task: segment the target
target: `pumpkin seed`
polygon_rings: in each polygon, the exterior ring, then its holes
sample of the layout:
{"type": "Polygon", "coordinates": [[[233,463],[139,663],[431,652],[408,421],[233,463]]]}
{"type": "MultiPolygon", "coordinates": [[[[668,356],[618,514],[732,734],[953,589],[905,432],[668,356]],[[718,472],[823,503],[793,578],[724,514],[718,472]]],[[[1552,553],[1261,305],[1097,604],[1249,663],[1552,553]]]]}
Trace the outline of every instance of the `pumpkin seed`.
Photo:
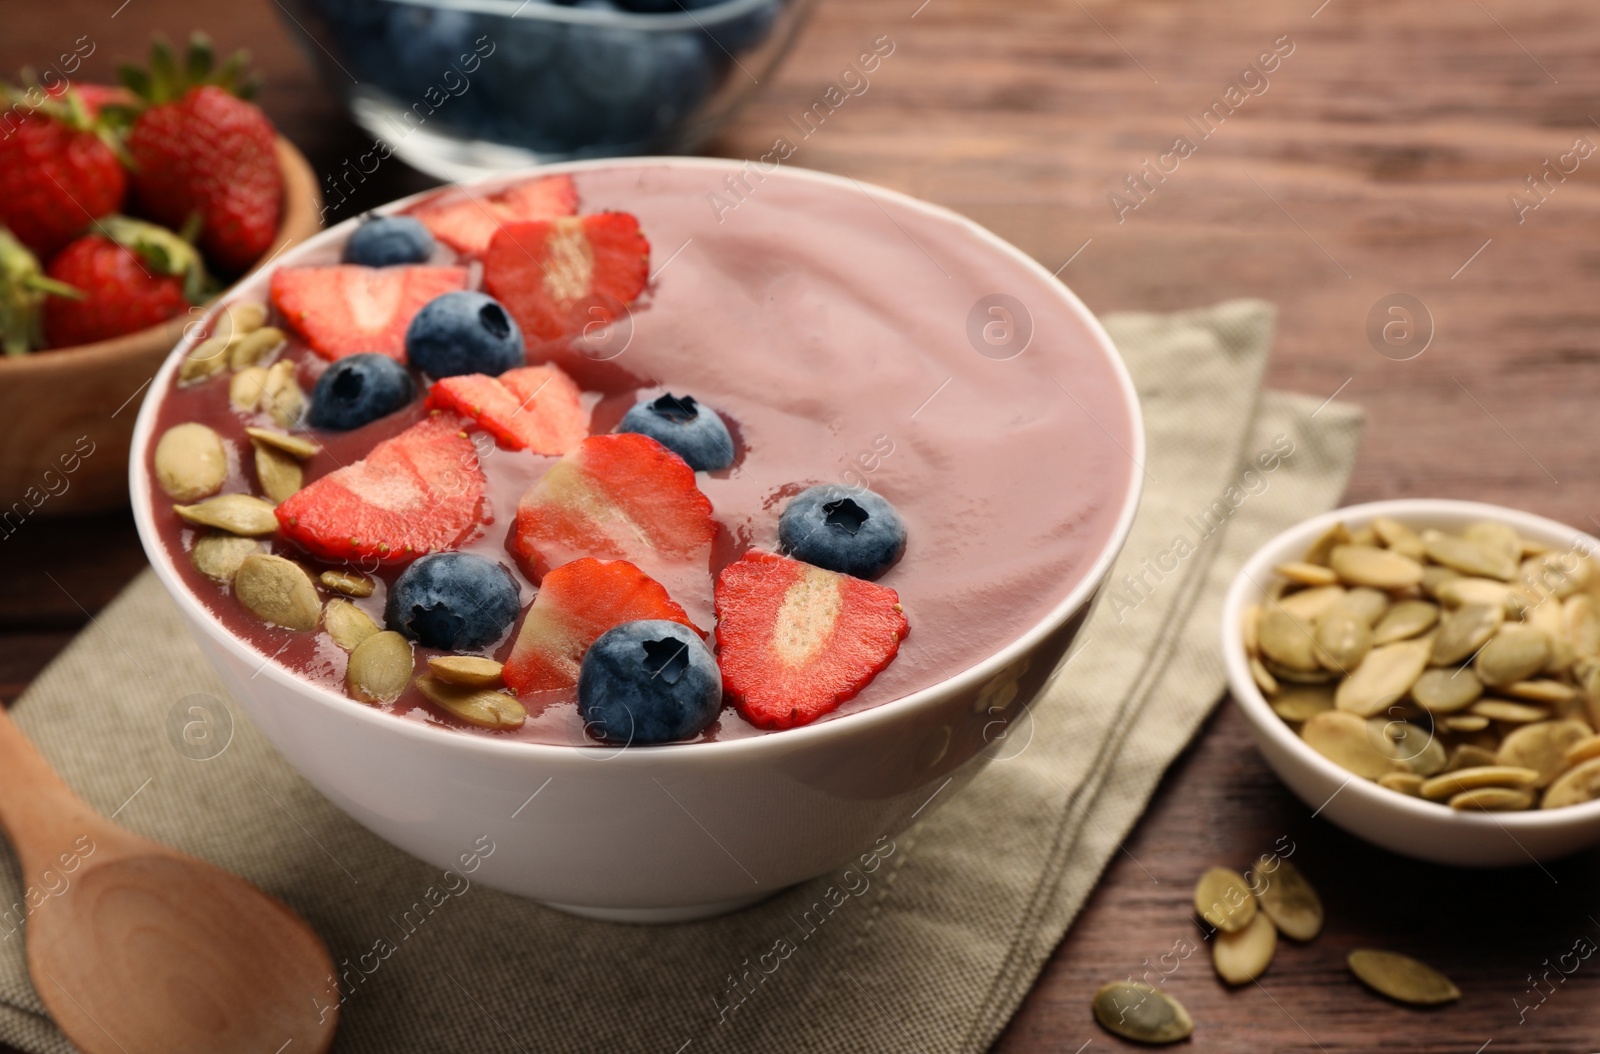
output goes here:
{"type": "Polygon", "coordinates": [[[1437,605],[1424,600],[1403,600],[1395,604],[1386,611],[1373,630],[1372,644],[1380,645],[1411,638],[1431,628],[1438,621],[1440,613],[1437,605]]]}
{"type": "Polygon", "coordinates": [[[230,379],[229,392],[229,401],[233,409],[243,413],[253,413],[261,403],[264,394],[268,371],[264,367],[252,366],[237,373],[230,379]]]}
{"type": "Polygon", "coordinates": [[[1134,1041],[1149,1044],[1170,1044],[1187,1038],[1193,1033],[1193,1022],[1187,1010],[1167,993],[1143,982],[1119,981],[1102,986],[1094,996],[1092,1006],[1095,1020],[1109,1032],[1134,1041]]]}
{"type": "Polygon", "coordinates": [[[1371,525],[1379,540],[1389,549],[1420,562],[1426,553],[1422,537],[1407,525],[1388,517],[1375,517],[1371,525]]]}
{"type": "Polygon", "coordinates": [[[1277,693],[1280,689],[1279,683],[1258,657],[1251,656],[1248,661],[1250,671],[1257,686],[1266,696],[1271,696],[1277,693]]]}
{"type": "Polygon", "coordinates": [[[1436,668],[1425,671],[1411,688],[1411,698],[1421,707],[1433,714],[1447,714],[1463,709],[1478,699],[1483,693],[1483,684],[1470,668],[1436,668]]]}
{"type": "Polygon", "coordinates": [[[1268,702],[1282,720],[1297,723],[1304,722],[1319,713],[1334,708],[1334,693],[1332,687],[1325,685],[1284,685],[1268,702]]]}
{"type": "Polygon", "coordinates": [[[229,362],[228,355],[229,340],[225,337],[213,337],[196,344],[185,357],[178,370],[180,384],[191,384],[209,378],[227,368],[229,362]]]}
{"type": "Polygon", "coordinates": [[[1409,796],[1420,797],[1420,789],[1425,777],[1408,771],[1407,773],[1387,773],[1379,777],[1376,783],[1386,788],[1409,796]]]}
{"type": "Polygon", "coordinates": [[[197,538],[190,555],[194,566],[209,578],[220,583],[231,583],[237,570],[247,556],[264,551],[261,543],[255,539],[226,534],[209,533],[197,538]]]}
{"type": "Polygon", "coordinates": [[[352,696],[363,703],[381,704],[392,702],[402,694],[410,682],[413,668],[411,643],[396,631],[381,631],[361,642],[350,654],[345,681],[352,696]]]}
{"type": "Polygon", "coordinates": [[[1559,776],[1545,792],[1541,804],[1541,808],[1554,808],[1580,804],[1600,798],[1600,756],[1582,762],[1559,776]]]}
{"type": "Polygon", "coordinates": [[[1454,795],[1448,801],[1449,807],[1458,811],[1518,811],[1531,807],[1535,799],[1533,791],[1501,787],[1482,787],[1454,795]]]}
{"type": "Polygon", "coordinates": [[[504,685],[502,664],[491,659],[466,655],[446,655],[430,658],[428,662],[429,670],[436,678],[451,684],[484,688],[500,687],[504,685]]]}
{"type": "Polygon", "coordinates": [[[1460,997],[1460,990],[1444,974],[1410,957],[1382,950],[1359,949],[1350,953],[1347,959],[1348,967],[1362,983],[1378,993],[1401,1003],[1425,1006],[1437,1005],[1453,1001],[1460,997]]]}
{"type": "Polygon", "coordinates": [[[1379,547],[1379,540],[1374,529],[1369,524],[1355,529],[1351,532],[1350,544],[1355,546],[1372,547],[1379,547]]]}
{"type": "Polygon", "coordinates": [[[1578,657],[1600,656],[1600,606],[1592,595],[1580,594],[1568,598],[1563,605],[1563,631],[1578,657]]]}
{"type": "Polygon", "coordinates": [[[1331,683],[1337,679],[1336,674],[1320,667],[1314,670],[1296,670],[1268,660],[1264,660],[1264,666],[1277,681],[1290,683],[1319,685],[1331,683]]]}
{"type": "Polygon", "coordinates": [[[1280,608],[1309,626],[1345,597],[1346,591],[1341,585],[1309,588],[1282,596],[1277,603],[1269,606],[1280,608]]]}
{"type": "Polygon", "coordinates": [[[519,727],[526,721],[526,712],[523,706],[515,697],[503,692],[449,683],[428,672],[417,679],[417,687],[429,699],[450,714],[474,726],[494,730],[511,730],[519,727]]]}
{"type": "Polygon", "coordinates": [[[1226,932],[1236,932],[1248,925],[1255,914],[1257,907],[1254,896],[1244,878],[1233,870],[1220,867],[1210,867],[1200,877],[1194,890],[1194,902],[1196,913],[1216,929],[1226,932]]]}
{"type": "Polygon", "coordinates": [[[1458,576],[1440,585],[1437,598],[1447,607],[1460,607],[1467,604],[1483,604],[1497,608],[1506,614],[1518,614],[1527,603],[1514,597],[1514,587],[1504,582],[1483,578],[1458,576]]]}
{"type": "Polygon", "coordinates": [[[1336,522],[1314,541],[1305,553],[1304,562],[1322,565],[1327,564],[1329,555],[1334,547],[1348,543],[1351,539],[1350,532],[1344,523],[1336,522]]]}
{"type": "Polygon", "coordinates": [[[1315,639],[1311,628],[1280,605],[1274,604],[1264,610],[1259,629],[1260,646],[1264,655],[1281,665],[1291,669],[1310,671],[1320,668],[1315,653],[1315,639]]]}
{"type": "Polygon", "coordinates": [[[335,598],[328,601],[323,612],[323,624],[334,643],[347,652],[353,652],[363,641],[380,632],[380,628],[367,613],[346,599],[335,598]]]}
{"type": "Polygon", "coordinates": [[[1443,602],[1443,592],[1450,582],[1460,578],[1459,574],[1446,568],[1430,564],[1425,566],[1421,587],[1425,594],[1443,602]]]}
{"type": "Polygon", "coordinates": [[[1245,607],[1241,616],[1241,641],[1248,656],[1254,657],[1259,656],[1259,645],[1258,628],[1261,615],[1261,606],[1257,604],[1250,604],[1245,607]]]}
{"type": "Polygon", "coordinates": [[[1366,656],[1372,645],[1372,633],[1368,623],[1342,604],[1330,611],[1318,622],[1314,634],[1316,659],[1325,668],[1341,672],[1347,672],[1356,668],[1366,656]]]}
{"type": "Polygon", "coordinates": [[[1301,562],[1290,562],[1278,566],[1274,569],[1276,574],[1289,581],[1308,586],[1325,586],[1337,584],[1340,577],[1328,567],[1316,564],[1301,562]]]}
{"type": "Polygon", "coordinates": [[[1411,771],[1423,776],[1431,776],[1444,770],[1447,763],[1446,749],[1427,728],[1401,720],[1386,720],[1380,716],[1368,720],[1368,732],[1379,752],[1391,759],[1405,764],[1411,771]]]}
{"type": "Polygon", "coordinates": [[[231,338],[239,337],[254,332],[264,325],[267,315],[266,305],[258,301],[239,301],[225,307],[218,325],[225,328],[221,331],[231,338]]]}
{"type": "Polygon", "coordinates": [[[1400,589],[1421,584],[1423,576],[1423,568],[1419,562],[1396,552],[1369,546],[1347,544],[1334,547],[1329,556],[1329,564],[1342,580],[1352,585],[1368,586],[1380,589],[1400,589]]]}
{"type": "Polygon", "coordinates": [[[1427,557],[1435,563],[1469,576],[1509,581],[1518,573],[1518,563],[1507,553],[1484,545],[1465,537],[1447,534],[1437,531],[1427,531],[1422,535],[1427,557]]]}
{"type": "Polygon", "coordinates": [[[194,505],[173,505],[173,511],[184,521],[195,525],[213,527],[238,535],[250,537],[262,537],[275,533],[278,527],[272,504],[247,494],[224,494],[204,500],[194,505]]]}
{"type": "Polygon", "coordinates": [[[274,503],[283,503],[303,486],[303,471],[298,461],[276,448],[254,440],[254,460],[257,478],[266,497],[274,503]]]}
{"type": "Polygon", "coordinates": [[[153,459],[157,482],[165,493],[176,500],[190,502],[215,494],[222,486],[227,474],[227,455],[221,436],[206,425],[190,422],[171,427],[163,434],[154,451],[153,459]]]}
{"type": "Polygon", "coordinates": [[[1518,577],[1525,586],[1538,596],[1552,596],[1562,601],[1585,589],[1590,577],[1591,565],[1588,560],[1570,553],[1559,553],[1551,551],[1525,560],[1520,567],[1518,577]]]}
{"type": "Polygon", "coordinates": [[[1273,922],[1264,914],[1257,914],[1248,925],[1236,932],[1218,932],[1213,943],[1213,964],[1216,974],[1227,984],[1238,985],[1254,981],[1267,970],[1275,953],[1277,941],[1277,930],[1273,922]]]}
{"type": "Polygon", "coordinates": [[[1444,615],[1437,635],[1433,640],[1430,661],[1435,666],[1453,665],[1477,653],[1494,634],[1505,619],[1504,607],[1473,602],[1465,604],[1444,615]]]}
{"type": "Polygon", "coordinates": [[[1324,910],[1320,898],[1312,886],[1289,860],[1265,854],[1256,861],[1255,872],[1266,884],[1258,893],[1259,906],[1262,912],[1282,934],[1296,941],[1310,941],[1319,934],[1324,922],[1324,910]],[[1277,866],[1268,871],[1268,864],[1274,861],[1277,866]]]}
{"type": "Polygon", "coordinates": [[[1352,713],[1336,709],[1317,714],[1307,720],[1300,734],[1309,746],[1341,767],[1363,778],[1375,779],[1386,773],[1409,767],[1397,764],[1378,749],[1364,719],[1352,713]]]}
{"type": "Polygon", "coordinates": [[[364,576],[346,571],[328,570],[320,574],[319,581],[326,588],[349,597],[364,598],[372,595],[375,587],[372,580],[364,576]]]}
{"type": "Polygon", "coordinates": [[[1538,680],[1520,681],[1499,687],[1501,691],[1513,697],[1541,703],[1556,704],[1568,702],[1577,696],[1577,689],[1563,682],[1549,679],[1536,679],[1538,680]]]}
{"type": "Polygon", "coordinates": [[[1488,765],[1453,770],[1430,778],[1420,788],[1421,796],[1433,800],[1445,800],[1460,792],[1490,786],[1521,788],[1528,788],[1536,785],[1540,774],[1534,770],[1517,766],[1488,765]]]}
{"type": "Polygon", "coordinates": [[[241,563],[233,582],[234,593],[242,604],[255,615],[269,624],[292,630],[303,631],[315,628],[321,608],[315,585],[310,576],[300,565],[282,557],[259,553],[247,556],[241,563]]]}
{"type": "Polygon", "coordinates": [[[1461,744],[1452,749],[1445,772],[1450,772],[1492,766],[1496,764],[1494,753],[1486,748],[1475,744],[1461,744]]]}
{"type": "MultiPolygon", "coordinates": [[[[1447,731],[1459,733],[1474,733],[1482,731],[1489,727],[1490,721],[1488,717],[1471,714],[1454,714],[1442,718],[1441,722],[1447,731]]],[[[1493,754],[1489,754],[1488,759],[1480,763],[1487,764],[1492,763],[1493,754]]]]}
{"type": "Polygon", "coordinates": [[[1346,595],[1329,610],[1344,609],[1362,620],[1369,627],[1375,625],[1388,610],[1390,599],[1389,595],[1379,590],[1368,587],[1356,587],[1347,591],[1346,595]]]}
{"type": "Polygon", "coordinates": [[[322,451],[321,446],[306,437],[275,430],[256,427],[248,427],[244,430],[252,439],[282,452],[300,461],[308,460],[322,451]]]}
{"type": "Polygon", "coordinates": [[[1467,713],[1497,721],[1514,724],[1526,724],[1549,719],[1551,715],[1548,709],[1495,698],[1483,698],[1472,704],[1467,713]]]}
{"type": "Polygon", "coordinates": [[[1526,680],[1541,671],[1550,657],[1550,638],[1541,631],[1526,627],[1512,626],[1490,638],[1479,651],[1473,667],[1486,686],[1496,687],[1526,680]]]}
{"type": "Polygon", "coordinates": [[[1571,767],[1594,758],[1600,758],[1600,734],[1591,734],[1572,744],[1565,753],[1563,759],[1563,767],[1571,767]]]}
{"type": "Polygon", "coordinates": [[[236,371],[255,365],[270,352],[283,344],[285,340],[285,332],[275,327],[265,326],[240,337],[231,346],[229,353],[229,365],[236,371]]]}
{"type": "Polygon", "coordinates": [[[1514,564],[1520,564],[1523,554],[1523,541],[1513,527],[1497,521],[1477,521],[1463,528],[1462,536],[1488,549],[1502,554],[1514,564]]]}
{"type": "Polygon", "coordinates": [[[269,368],[263,392],[263,406],[272,418],[283,428],[293,427],[299,420],[305,408],[305,396],[295,380],[295,364],[293,360],[281,359],[269,368]]]}
{"type": "Polygon", "coordinates": [[[1426,668],[1433,642],[1424,638],[1398,642],[1371,649],[1361,663],[1350,676],[1340,683],[1336,691],[1336,707],[1365,718],[1378,713],[1405,696],[1426,668]]]}
{"type": "Polygon", "coordinates": [[[1501,743],[1494,759],[1497,765],[1527,768],[1538,772],[1540,777],[1535,785],[1541,787],[1549,785],[1568,765],[1567,752],[1592,734],[1589,726],[1574,720],[1556,720],[1532,723],[1511,731],[1501,743]]]}

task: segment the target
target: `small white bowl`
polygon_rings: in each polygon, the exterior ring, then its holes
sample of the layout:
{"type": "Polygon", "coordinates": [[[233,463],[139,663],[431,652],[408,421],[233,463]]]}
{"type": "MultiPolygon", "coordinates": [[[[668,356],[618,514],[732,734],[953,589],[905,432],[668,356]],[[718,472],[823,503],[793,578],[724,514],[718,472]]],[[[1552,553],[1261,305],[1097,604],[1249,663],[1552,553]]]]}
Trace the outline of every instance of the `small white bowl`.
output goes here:
{"type": "Polygon", "coordinates": [[[1338,521],[1356,529],[1383,515],[1414,527],[1459,530],[1473,521],[1492,520],[1509,524],[1523,536],[1562,550],[1576,548],[1588,553],[1600,552],[1600,540],[1585,532],[1536,515],[1489,504],[1441,499],[1402,499],[1349,506],[1305,521],[1270,540],[1247,561],[1230,586],[1222,614],[1222,646],[1232,697],[1248,721],[1260,750],[1277,775],[1317,814],[1366,841],[1407,856],[1438,863],[1477,867],[1515,866],[1562,857],[1600,843],[1600,801],[1556,809],[1470,814],[1396,792],[1354,775],[1312,749],[1271,708],[1250,674],[1240,631],[1245,606],[1261,601],[1278,565],[1301,558],[1312,542],[1338,521]]]}

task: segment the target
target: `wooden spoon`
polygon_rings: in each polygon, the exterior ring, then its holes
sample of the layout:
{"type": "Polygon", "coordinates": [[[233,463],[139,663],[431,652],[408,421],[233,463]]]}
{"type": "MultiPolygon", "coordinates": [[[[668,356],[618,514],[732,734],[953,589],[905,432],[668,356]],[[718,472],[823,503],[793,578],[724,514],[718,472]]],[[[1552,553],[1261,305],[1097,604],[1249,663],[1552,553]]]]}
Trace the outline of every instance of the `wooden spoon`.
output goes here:
{"type": "Polygon", "coordinates": [[[26,909],[26,952],[34,987],[57,1025],[85,1054],[222,1054],[228,1052],[307,1054],[326,1051],[336,1030],[338,998],[330,955],[314,931],[287,906],[233,874],[126,831],[95,812],[64,784],[11,719],[0,709],[0,820],[20,859],[26,897],[3,915],[3,929],[10,932],[26,909]]]}

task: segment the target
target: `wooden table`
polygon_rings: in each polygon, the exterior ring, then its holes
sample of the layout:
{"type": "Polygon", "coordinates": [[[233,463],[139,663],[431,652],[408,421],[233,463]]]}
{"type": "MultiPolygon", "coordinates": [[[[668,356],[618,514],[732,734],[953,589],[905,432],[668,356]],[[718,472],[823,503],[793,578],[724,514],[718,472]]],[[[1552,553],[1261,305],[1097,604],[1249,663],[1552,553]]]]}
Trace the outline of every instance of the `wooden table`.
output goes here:
{"type": "MultiPolygon", "coordinates": [[[[971,215],[1056,269],[1095,310],[1173,309],[1250,295],[1275,301],[1282,315],[1270,384],[1365,406],[1370,421],[1350,500],[1424,494],[1508,503],[1583,526],[1600,508],[1586,474],[1595,455],[1600,346],[1597,156],[1533,193],[1525,184],[1582,139],[1600,145],[1600,30],[1578,0],[1403,0],[1008,0],[826,0],[784,69],[713,148],[730,157],[759,157],[788,117],[806,109],[864,45],[886,35],[895,45],[866,90],[804,142],[794,161],[913,192],[971,215]],[[1431,319],[1431,340],[1369,341],[1369,316],[1388,321],[1379,300],[1400,293],[1419,298],[1431,319]],[[1233,84],[1234,113],[1195,126],[1233,84]],[[1265,76],[1241,71],[1275,45],[1283,54],[1265,76]],[[1178,136],[1190,139],[1188,157],[1170,153],[1178,136]],[[1169,171],[1138,177],[1147,160],[1169,171]]],[[[1532,984],[1581,938],[1600,943],[1600,852],[1546,867],[1477,874],[1419,865],[1370,848],[1315,819],[1275,781],[1251,746],[1242,720],[1225,704],[1169,777],[997,1048],[1006,1054],[1117,1048],[1087,1013],[1092,990],[1198,934],[1188,907],[1193,878],[1214,861],[1241,865],[1286,833],[1329,904],[1329,930],[1312,946],[1284,948],[1261,985],[1225,992],[1198,956],[1168,982],[1198,1021],[1193,1048],[1207,1051],[1592,1050],[1600,1039],[1600,957],[1538,989],[1532,984]],[[1365,944],[1409,950],[1450,971],[1466,997],[1437,1013],[1402,1009],[1365,994],[1343,970],[1344,953],[1365,944]]],[[[0,544],[0,693],[11,699],[143,562],[127,516],[113,515],[72,524],[35,525],[0,544]]],[[[201,22],[223,48],[252,47],[269,82],[259,101],[323,172],[362,152],[368,143],[315,81],[267,1],[247,0],[201,22]]],[[[201,7],[160,0],[57,0],[8,11],[0,70],[42,61],[89,35],[91,76],[141,52],[151,30],[186,34],[201,7]]],[[[430,183],[394,161],[359,187],[336,219],[430,183]]]]}

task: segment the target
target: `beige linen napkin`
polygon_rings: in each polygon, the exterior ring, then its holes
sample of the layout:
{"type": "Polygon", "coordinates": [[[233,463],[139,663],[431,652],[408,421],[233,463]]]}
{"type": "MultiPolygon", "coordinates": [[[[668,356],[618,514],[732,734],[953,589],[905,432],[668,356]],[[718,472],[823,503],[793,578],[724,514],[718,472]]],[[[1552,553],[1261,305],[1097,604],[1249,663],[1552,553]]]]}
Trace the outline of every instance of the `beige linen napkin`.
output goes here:
{"type": "MultiPolygon", "coordinates": [[[[223,695],[154,577],[145,573],[40,678],[14,709],[19,722],[85,799],[133,829],[234,870],[296,907],[323,936],[350,981],[336,1050],[350,1052],[662,1052],[982,1051],[999,1033],[1173,760],[1224,689],[1216,626],[1224,587],[1244,557],[1276,531],[1338,502],[1357,449],[1359,410],[1258,389],[1271,338],[1272,308],[1261,302],[1234,302],[1178,315],[1114,315],[1105,322],[1129,362],[1143,400],[1149,449],[1144,500],[1132,536],[1078,649],[972,783],[883,848],[875,871],[829,874],[730,917],[678,926],[634,927],[579,920],[508,895],[452,882],[348,820],[282,762],[235,708],[233,740],[220,756],[199,762],[179,754],[167,732],[168,713],[188,694],[223,695]],[[432,890],[443,901],[412,934],[393,922],[432,890]],[[837,906],[811,934],[794,921],[831,894],[837,906]],[[753,966],[783,938],[796,948],[770,976],[753,966]],[[368,976],[358,958],[386,939],[395,947],[368,976]],[[749,984],[740,1002],[730,984],[749,984]]],[[[72,1049],[49,1022],[27,978],[21,933],[0,925],[0,1040],[40,1053],[72,1049]]],[[[21,899],[17,863],[0,852],[0,904],[21,899]]]]}

